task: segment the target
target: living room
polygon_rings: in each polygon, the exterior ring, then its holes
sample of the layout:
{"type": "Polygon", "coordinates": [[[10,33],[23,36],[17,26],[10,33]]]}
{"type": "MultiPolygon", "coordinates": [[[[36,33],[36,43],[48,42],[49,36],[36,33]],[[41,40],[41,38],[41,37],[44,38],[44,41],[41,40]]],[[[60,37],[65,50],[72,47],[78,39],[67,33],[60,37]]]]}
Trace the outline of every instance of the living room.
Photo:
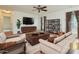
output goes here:
{"type": "MultiPolygon", "coordinates": [[[[74,53],[78,53],[78,50],[77,52],[72,50],[73,51],[68,51],[71,49],[78,49],[74,47],[73,42],[74,40],[75,42],[75,39],[79,38],[79,36],[78,31],[77,26],[78,28],[77,21],[71,21],[67,22],[67,18],[68,20],[73,19],[74,13],[78,11],[79,10],[79,6],[78,5],[74,6],[76,5],[66,5],[68,6],[62,5],[63,6],[59,5],[16,5],[18,6],[14,5],[0,5],[0,32],[2,36],[4,36],[3,38],[2,40],[0,35],[1,46],[2,50],[1,49],[0,53],[5,54],[10,53],[8,54],[13,54],[13,53],[15,54],[23,52],[23,53],[28,54],[63,54],[74,53]],[[20,41],[21,43],[22,44],[18,43],[17,43],[16,47],[11,47],[11,46],[15,45],[16,42],[20,41]],[[4,38],[6,36],[5,35],[2,35],[3,32],[7,35],[9,40],[6,40],[7,38],[4,38]],[[74,25],[72,26],[70,22],[72,22],[73,25],[75,23],[77,25],[74,25]],[[27,21],[26,23],[26,19],[29,19],[30,21],[31,22],[27,21]],[[72,42],[72,46],[70,45],[72,42]],[[49,42],[45,41],[48,40],[49,42]],[[73,40],[68,40],[71,39],[73,40]],[[64,45],[65,47],[62,46],[64,45]],[[17,46],[18,48],[16,48],[17,46]],[[19,50],[17,49],[19,48],[19,50]],[[69,17],[71,18],[68,18],[69,17]],[[9,39],[10,38],[12,39],[9,39]],[[16,39],[18,40],[15,40],[16,39]],[[21,40],[22,39],[24,40],[21,40]],[[42,40],[43,39],[45,40],[42,40]],[[16,51],[13,51],[14,50],[16,51]]],[[[77,20],[76,17],[75,19],[77,20]]]]}

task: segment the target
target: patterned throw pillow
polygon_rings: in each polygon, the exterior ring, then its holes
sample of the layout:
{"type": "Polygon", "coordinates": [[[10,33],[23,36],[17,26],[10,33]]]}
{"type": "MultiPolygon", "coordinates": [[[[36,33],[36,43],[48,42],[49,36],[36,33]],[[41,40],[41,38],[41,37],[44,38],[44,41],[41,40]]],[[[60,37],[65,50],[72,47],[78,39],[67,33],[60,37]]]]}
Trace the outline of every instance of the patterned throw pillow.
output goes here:
{"type": "Polygon", "coordinates": [[[6,40],[6,35],[4,33],[0,33],[0,39],[4,41],[6,40]]]}
{"type": "Polygon", "coordinates": [[[0,43],[4,42],[3,41],[0,36],[0,43]]]}

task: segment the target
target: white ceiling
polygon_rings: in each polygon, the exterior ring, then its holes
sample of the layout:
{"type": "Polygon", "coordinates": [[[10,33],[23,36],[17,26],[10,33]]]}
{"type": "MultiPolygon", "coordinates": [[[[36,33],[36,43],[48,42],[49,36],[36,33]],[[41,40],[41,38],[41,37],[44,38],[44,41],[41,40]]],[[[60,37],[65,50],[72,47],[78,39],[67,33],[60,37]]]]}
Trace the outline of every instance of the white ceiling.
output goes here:
{"type": "MultiPolygon", "coordinates": [[[[25,13],[33,13],[33,14],[38,14],[37,10],[33,9],[33,6],[35,6],[35,5],[0,5],[0,9],[12,10],[13,11],[13,10],[16,10],[17,11],[25,12],[25,13]]],[[[76,7],[77,5],[74,6],[74,5],[44,5],[47,6],[47,10],[48,10],[47,12],[41,12],[41,13],[51,13],[52,12],[58,11],[63,9],[72,8],[72,7],[76,7]]],[[[36,6],[37,6],[37,5],[36,6]]]]}

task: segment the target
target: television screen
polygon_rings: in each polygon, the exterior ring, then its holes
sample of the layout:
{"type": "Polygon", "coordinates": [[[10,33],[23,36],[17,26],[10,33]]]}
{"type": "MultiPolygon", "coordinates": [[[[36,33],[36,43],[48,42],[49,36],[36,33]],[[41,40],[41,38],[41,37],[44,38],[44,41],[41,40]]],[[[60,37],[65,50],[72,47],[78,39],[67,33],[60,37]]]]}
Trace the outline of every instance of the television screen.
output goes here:
{"type": "Polygon", "coordinates": [[[29,25],[34,24],[34,22],[33,18],[27,17],[23,17],[23,24],[29,25]]]}

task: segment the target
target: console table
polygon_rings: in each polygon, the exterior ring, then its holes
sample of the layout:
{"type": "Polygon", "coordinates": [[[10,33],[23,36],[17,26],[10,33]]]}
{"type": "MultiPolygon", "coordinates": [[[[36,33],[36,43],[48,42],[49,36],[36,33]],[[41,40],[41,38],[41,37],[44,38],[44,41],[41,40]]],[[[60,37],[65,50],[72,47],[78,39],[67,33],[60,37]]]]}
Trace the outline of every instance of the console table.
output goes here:
{"type": "Polygon", "coordinates": [[[21,29],[22,33],[26,33],[33,32],[37,30],[37,27],[35,26],[27,26],[25,27],[21,27],[21,29]]]}

